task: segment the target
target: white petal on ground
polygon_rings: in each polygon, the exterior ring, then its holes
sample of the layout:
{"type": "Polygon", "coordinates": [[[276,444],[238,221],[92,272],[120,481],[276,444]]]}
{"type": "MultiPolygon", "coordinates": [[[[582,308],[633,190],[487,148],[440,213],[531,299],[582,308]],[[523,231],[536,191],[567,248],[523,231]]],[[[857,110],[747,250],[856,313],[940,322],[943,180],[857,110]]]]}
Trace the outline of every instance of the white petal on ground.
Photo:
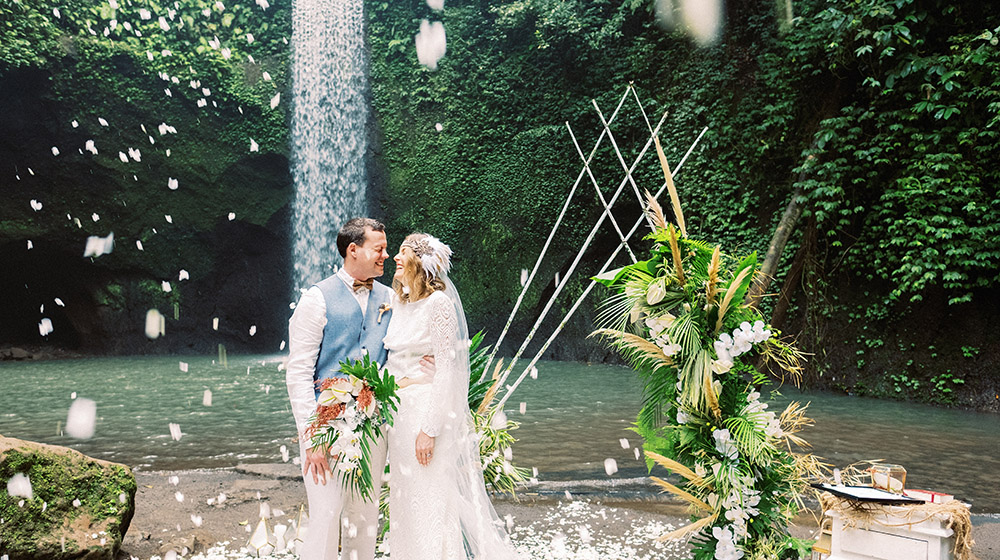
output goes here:
{"type": "Polygon", "coordinates": [[[74,400],[69,409],[67,418],[65,431],[67,435],[76,439],[89,439],[94,435],[96,422],[96,402],[90,399],[80,397],[74,400]]]}
{"type": "Polygon", "coordinates": [[[112,231],[107,237],[89,236],[87,240],[85,250],[83,256],[87,257],[91,256],[95,257],[111,253],[114,246],[114,235],[112,231]]]}
{"type": "Polygon", "coordinates": [[[7,492],[12,497],[21,497],[29,500],[33,498],[33,491],[29,477],[21,473],[16,473],[7,481],[7,492]]]}
{"type": "Polygon", "coordinates": [[[143,251],[144,249],[141,240],[136,240],[136,245],[138,250],[143,251]]]}
{"type": "Polygon", "coordinates": [[[43,207],[42,203],[34,199],[30,200],[30,205],[35,212],[40,211],[43,207]]]}
{"type": "Polygon", "coordinates": [[[169,423],[169,428],[171,436],[173,440],[178,441],[182,438],[183,435],[180,428],[179,424],[173,423],[169,423]]]}
{"type": "Polygon", "coordinates": [[[51,149],[53,156],[58,156],[59,154],[60,153],[58,148],[54,146],[51,149]]]}
{"type": "Polygon", "coordinates": [[[431,22],[426,19],[422,19],[420,26],[420,30],[415,38],[416,49],[419,63],[431,70],[436,70],[438,62],[446,53],[446,38],[443,23],[439,21],[431,22]]]}
{"type": "Polygon", "coordinates": [[[206,388],[203,395],[203,400],[202,402],[203,406],[212,406],[212,391],[206,388]]]}
{"type": "Polygon", "coordinates": [[[276,93],[274,97],[271,98],[270,103],[270,108],[275,109],[278,105],[280,101],[280,93],[276,93]]]}
{"type": "Polygon", "coordinates": [[[191,519],[193,524],[197,527],[201,527],[203,521],[201,516],[195,515],[196,514],[191,514],[191,519]]]}
{"type": "Polygon", "coordinates": [[[619,442],[620,442],[621,447],[624,449],[628,449],[630,446],[628,439],[624,438],[620,438],[619,442]]]}
{"type": "Polygon", "coordinates": [[[257,142],[253,139],[251,137],[250,142],[250,146],[249,151],[252,152],[259,152],[259,146],[257,142]]]}
{"type": "Polygon", "coordinates": [[[605,470],[608,476],[615,474],[618,470],[618,468],[616,460],[612,458],[606,458],[604,464],[605,470]]]}
{"type": "Polygon", "coordinates": [[[252,325],[249,330],[249,334],[250,336],[254,336],[256,333],[257,329],[256,325],[252,325]]]}
{"type": "Polygon", "coordinates": [[[184,500],[184,494],[178,491],[178,492],[175,493],[175,499],[179,502],[183,502],[184,500]]]}
{"type": "Polygon", "coordinates": [[[179,483],[179,477],[175,475],[176,476],[171,476],[168,478],[168,482],[173,485],[177,486],[179,483]]]}
{"type": "Polygon", "coordinates": [[[165,317],[155,308],[147,311],[145,325],[145,333],[147,337],[154,340],[164,333],[165,317]]]}
{"type": "Polygon", "coordinates": [[[42,318],[38,325],[40,336],[46,336],[51,333],[54,329],[50,318],[42,318]]]}
{"type": "Polygon", "coordinates": [[[231,58],[231,50],[228,48],[221,48],[220,52],[224,59],[227,60],[231,58]]]}

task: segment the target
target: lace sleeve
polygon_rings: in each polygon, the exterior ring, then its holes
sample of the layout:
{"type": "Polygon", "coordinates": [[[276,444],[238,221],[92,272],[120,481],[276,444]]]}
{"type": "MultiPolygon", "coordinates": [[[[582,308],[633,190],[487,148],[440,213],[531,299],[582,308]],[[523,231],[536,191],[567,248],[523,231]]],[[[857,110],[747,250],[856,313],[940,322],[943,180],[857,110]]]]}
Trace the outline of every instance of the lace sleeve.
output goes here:
{"type": "Polygon", "coordinates": [[[462,378],[462,372],[458,371],[458,363],[456,359],[456,346],[458,342],[458,326],[455,309],[448,297],[442,294],[434,293],[431,297],[429,313],[430,332],[435,361],[435,372],[432,384],[434,401],[428,408],[421,425],[422,431],[433,438],[440,434],[445,422],[454,414],[454,401],[460,397],[458,393],[462,378]]]}

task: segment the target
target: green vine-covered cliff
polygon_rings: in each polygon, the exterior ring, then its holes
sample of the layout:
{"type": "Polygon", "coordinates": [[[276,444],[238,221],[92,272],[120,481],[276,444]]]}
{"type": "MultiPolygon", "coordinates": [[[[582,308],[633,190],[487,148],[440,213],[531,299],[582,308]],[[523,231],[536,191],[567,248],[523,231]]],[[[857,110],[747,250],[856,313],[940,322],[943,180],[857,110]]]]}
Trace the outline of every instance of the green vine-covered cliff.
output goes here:
{"type": "MultiPolygon", "coordinates": [[[[689,232],[764,258],[779,225],[791,231],[762,302],[763,311],[810,352],[810,385],[857,393],[996,409],[1000,386],[994,377],[1000,255],[997,176],[1000,15],[974,2],[816,0],[726,3],[721,39],[704,47],[662,23],[671,3],[646,0],[449,1],[440,13],[421,0],[366,1],[370,86],[370,214],[386,221],[392,245],[413,229],[438,235],[455,249],[455,274],[472,324],[498,334],[559,210],[582,168],[566,122],[587,154],[603,128],[591,100],[609,118],[630,83],[653,125],[666,113],[660,136],[668,161],[674,166],[704,127],[708,130],[676,179],[689,232]],[[448,50],[435,72],[418,64],[413,40],[423,18],[444,22],[448,50]]],[[[107,2],[20,0],[0,7],[0,102],[9,109],[0,114],[0,254],[10,265],[0,275],[0,289],[12,296],[0,312],[0,344],[56,344],[88,352],[210,351],[219,343],[244,351],[276,351],[283,338],[290,300],[290,180],[288,152],[290,1],[219,3],[202,0],[107,2]],[[148,341],[141,331],[146,310],[153,306],[166,315],[167,336],[148,341]],[[115,233],[115,252],[92,259],[81,257],[87,237],[115,233]],[[42,317],[51,317],[55,330],[43,341],[36,328],[42,317]]],[[[584,176],[504,350],[511,354],[565,273],[601,210],[588,176],[584,176]]],[[[549,333],[618,241],[607,223],[599,232],[540,334],[549,333]]],[[[549,355],[569,359],[607,359],[605,352],[583,337],[591,330],[595,302],[583,306],[549,355]]],[[[649,137],[649,130],[631,94],[610,128],[629,164],[649,137]]],[[[607,138],[592,162],[592,172],[608,198],[625,176],[607,138]]],[[[658,189],[663,176],[652,149],[633,172],[639,188],[658,189]]],[[[625,229],[641,215],[629,186],[614,211],[625,229]]]]}

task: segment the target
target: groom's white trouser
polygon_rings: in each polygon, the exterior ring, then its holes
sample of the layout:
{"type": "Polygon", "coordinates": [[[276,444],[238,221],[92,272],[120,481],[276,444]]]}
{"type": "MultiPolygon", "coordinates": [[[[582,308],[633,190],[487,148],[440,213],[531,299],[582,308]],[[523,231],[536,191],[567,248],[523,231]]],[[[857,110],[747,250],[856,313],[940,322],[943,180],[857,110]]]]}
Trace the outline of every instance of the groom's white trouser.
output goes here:
{"type": "MultiPolygon", "coordinates": [[[[373,478],[374,498],[368,501],[344,488],[336,472],[328,476],[326,484],[314,484],[312,472],[304,476],[310,516],[306,537],[300,551],[300,560],[338,560],[338,542],[343,535],[343,548],[340,560],[373,560],[378,529],[378,504],[383,472],[386,464],[387,446],[384,434],[371,448],[371,470],[373,478]]],[[[305,458],[305,444],[300,442],[300,457],[303,465],[305,458]]]]}

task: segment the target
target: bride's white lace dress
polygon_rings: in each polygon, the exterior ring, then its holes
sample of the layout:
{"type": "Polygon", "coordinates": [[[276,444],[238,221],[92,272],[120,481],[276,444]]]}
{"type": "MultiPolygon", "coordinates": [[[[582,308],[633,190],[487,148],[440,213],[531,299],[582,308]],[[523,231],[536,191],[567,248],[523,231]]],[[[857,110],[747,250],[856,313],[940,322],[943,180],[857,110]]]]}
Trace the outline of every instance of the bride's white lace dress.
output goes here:
{"type": "Polygon", "coordinates": [[[386,366],[397,379],[409,376],[415,383],[399,390],[399,407],[389,434],[390,491],[388,548],[392,560],[465,560],[513,560],[517,555],[485,492],[478,443],[468,407],[468,342],[463,319],[449,297],[439,291],[415,303],[392,302],[393,316],[384,341],[389,354],[386,366]],[[435,438],[432,459],[426,467],[416,461],[415,440],[421,430],[435,438]],[[432,377],[423,376],[419,363],[423,355],[434,355],[436,372],[432,377]]]}

